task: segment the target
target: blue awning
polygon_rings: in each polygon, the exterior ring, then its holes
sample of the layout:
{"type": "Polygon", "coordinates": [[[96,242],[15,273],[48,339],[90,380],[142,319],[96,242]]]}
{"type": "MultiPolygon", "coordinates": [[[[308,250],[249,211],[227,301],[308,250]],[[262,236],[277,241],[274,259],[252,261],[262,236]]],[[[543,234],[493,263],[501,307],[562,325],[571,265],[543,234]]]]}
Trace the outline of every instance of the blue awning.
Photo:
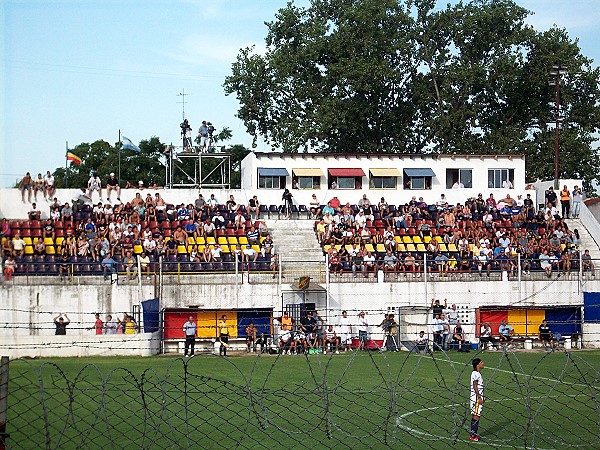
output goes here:
{"type": "Polygon", "coordinates": [[[284,168],[258,168],[258,172],[259,176],[285,176],[285,177],[289,176],[289,175],[288,171],[284,168]]]}
{"type": "Polygon", "coordinates": [[[428,168],[406,168],[403,170],[406,176],[411,177],[434,177],[436,176],[432,169],[428,168]]]}

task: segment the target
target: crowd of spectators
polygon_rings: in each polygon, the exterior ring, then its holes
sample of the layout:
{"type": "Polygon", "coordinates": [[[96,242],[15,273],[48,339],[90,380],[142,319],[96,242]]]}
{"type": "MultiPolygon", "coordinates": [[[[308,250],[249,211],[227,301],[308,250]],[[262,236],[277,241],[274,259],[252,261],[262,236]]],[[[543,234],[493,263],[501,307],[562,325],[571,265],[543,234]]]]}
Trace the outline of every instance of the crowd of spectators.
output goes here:
{"type": "MultiPolygon", "coordinates": [[[[428,204],[421,198],[412,197],[411,201],[403,205],[391,205],[383,198],[375,205],[365,195],[354,205],[342,204],[335,195],[326,205],[311,205],[311,211],[316,218],[315,231],[317,239],[329,257],[329,269],[332,274],[352,273],[355,278],[360,274],[365,278],[382,270],[396,277],[400,275],[420,277],[426,267],[430,274],[465,276],[472,274],[489,277],[492,271],[506,272],[509,277],[517,274],[519,258],[522,273],[529,274],[533,271],[544,271],[548,277],[580,269],[580,236],[577,229],[570,229],[564,218],[579,216],[582,191],[576,186],[572,192],[565,186],[558,196],[551,187],[545,195],[545,207],[537,210],[529,193],[524,198],[520,194],[514,200],[509,194],[497,201],[492,193],[485,200],[482,194],[451,206],[442,193],[438,201],[428,204]],[[560,198],[562,212],[558,210],[560,198]]],[[[587,249],[581,256],[584,271],[594,273],[594,265],[587,249]]]]}
{"type": "Polygon", "coordinates": [[[163,199],[160,192],[145,193],[138,190],[133,198],[125,203],[120,201],[121,189],[107,182],[106,201],[91,205],[89,200],[97,188],[101,196],[101,185],[92,183],[93,174],[87,191],[71,202],[60,203],[55,196],[49,206],[49,218],[41,220],[42,213],[34,201],[26,221],[2,221],[2,256],[5,263],[5,277],[9,279],[19,270],[31,273],[54,273],[65,279],[72,271],[102,273],[106,279],[116,272],[125,272],[128,279],[133,279],[139,271],[148,277],[157,269],[156,263],[161,256],[167,262],[166,271],[177,270],[177,263],[180,271],[215,270],[232,270],[237,260],[240,269],[270,271],[275,275],[279,269],[279,262],[269,230],[264,220],[260,220],[259,203],[255,195],[246,205],[237,203],[233,195],[221,204],[213,193],[206,201],[201,193],[193,203],[173,205],[163,199]],[[109,197],[114,189],[118,203],[112,204],[109,197]]]}

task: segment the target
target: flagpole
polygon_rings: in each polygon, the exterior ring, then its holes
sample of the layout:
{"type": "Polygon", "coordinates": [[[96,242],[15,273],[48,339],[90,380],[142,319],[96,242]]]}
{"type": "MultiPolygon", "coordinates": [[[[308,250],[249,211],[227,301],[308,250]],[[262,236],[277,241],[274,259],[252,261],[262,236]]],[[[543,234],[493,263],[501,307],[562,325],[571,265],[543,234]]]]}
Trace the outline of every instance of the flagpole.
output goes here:
{"type": "Polygon", "coordinates": [[[67,190],[68,186],[68,159],[67,155],[68,151],[68,141],[66,141],[65,163],[65,187],[67,190]]]}
{"type": "Polygon", "coordinates": [[[121,133],[120,129],[119,129],[118,148],[118,181],[120,187],[121,185],[121,150],[121,133]]]}

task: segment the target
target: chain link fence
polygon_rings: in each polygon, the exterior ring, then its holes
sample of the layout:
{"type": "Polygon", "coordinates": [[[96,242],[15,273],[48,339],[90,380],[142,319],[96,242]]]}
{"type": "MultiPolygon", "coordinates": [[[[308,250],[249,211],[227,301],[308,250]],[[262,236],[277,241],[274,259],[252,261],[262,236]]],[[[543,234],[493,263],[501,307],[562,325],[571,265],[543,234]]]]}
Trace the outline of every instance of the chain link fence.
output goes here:
{"type": "Polygon", "coordinates": [[[88,364],[77,359],[54,362],[15,360],[10,362],[6,449],[104,448],[229,448],[252,449],[294,447],[334,449],[377,448],[465,448],[470,433],[469,381],[472,357],[483,358],[486,402],[479,429],[484,445],[500,448],[555,449],[600,447],[600,355],[596,352],[517,353],[499,352],[462,354],[437,352],[432,355],[409,352],[391,353],[351,351],[336,355],[265,355],[238,357],[197,356],[187,359],[97,359],[88,364]]]}

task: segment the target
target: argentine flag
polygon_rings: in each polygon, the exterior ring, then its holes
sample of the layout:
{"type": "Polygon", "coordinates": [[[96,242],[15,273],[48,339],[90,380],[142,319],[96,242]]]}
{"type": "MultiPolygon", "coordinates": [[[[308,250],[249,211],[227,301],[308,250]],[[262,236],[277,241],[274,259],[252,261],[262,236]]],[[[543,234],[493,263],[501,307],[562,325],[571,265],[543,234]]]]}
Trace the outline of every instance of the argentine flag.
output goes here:
{"type": "Polygon", "coordinates": [[[122,144],[122,148],[132,150],[137,152],[141,152],[141,149],[137,146],[133,144],[131,140],[124,136],[123,135],[121,140],[122,144]]]}

